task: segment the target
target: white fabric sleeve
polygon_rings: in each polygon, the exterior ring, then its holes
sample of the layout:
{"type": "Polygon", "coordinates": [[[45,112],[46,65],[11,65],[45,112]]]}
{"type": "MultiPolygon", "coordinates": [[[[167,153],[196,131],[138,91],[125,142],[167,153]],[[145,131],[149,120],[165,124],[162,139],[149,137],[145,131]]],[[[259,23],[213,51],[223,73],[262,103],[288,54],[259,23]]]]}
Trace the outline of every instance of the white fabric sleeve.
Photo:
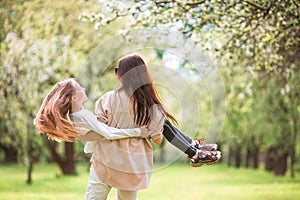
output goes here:
{"type": "Polygon", "coordinates": [[[84,109],[80,111],[72,114],[73,119],[76,127],[79,131],[79,134],[84,135],[85,135],[91,130],[103,136],[107,139],[109,140],[120,139],[131,137],[139,137],[141,133],[141,129],[139,128],[127,129],[121,129],[110,127],[107,125],[103,123],[98,121],[95,115],[91,112],[85,109],[84,109]]]}
{"type": "Polygon", "coordinates": [[[97,142],[98,141],[93,141],[89,142],[86,142],[84,146],[84,153],[93,153],[95,146],[97,142]]]}

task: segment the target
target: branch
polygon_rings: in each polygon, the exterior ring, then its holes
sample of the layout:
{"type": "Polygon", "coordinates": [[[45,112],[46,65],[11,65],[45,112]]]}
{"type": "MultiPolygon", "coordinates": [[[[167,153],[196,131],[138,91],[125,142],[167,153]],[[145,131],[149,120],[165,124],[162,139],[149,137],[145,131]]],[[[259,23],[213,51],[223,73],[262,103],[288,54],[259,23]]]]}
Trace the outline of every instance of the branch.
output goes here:
{"type": "Polygon", "coordinates": [[[153,2],[157,5],[163,4],[167,4],[175,1],[173,0],[174,1],[170,0],[172,1],[155,1],[153,2]]]}
{"type": "Polygon", "coordinates": [[[290,26],[286,26],[274,36],[274,38],[278,38],[281,33],[291,28],[292,26],[293,28],[293,24],[288,25],[290,26]]]}
{"type": "Polygon", "coordinates": [[[164,4],[173,3],[177,3],[179,5],[184,5],[192,7],[195,7],[204,3],[205,3],[205,0],[204,0],[197,2],[188,3],[184,3],[180,1],[172,0],[168,1],[155,1],[153,2],[157,5],[164,4]]]}
{"type": "Polygon", "coordinates": [[[236,1],[234,3],[228,6],[225,6],[227,7],[223,10],[227,11],[230,10],[230,9],[235,7],[235,6],[240,2],[236,1]]]}
{"type": "Polygon", "coordinates": [[[187,6],[195,7],[204,3],[205,3],[205,0],[202,1],[190,3],[186,3],[187,6]]]}
{"type": "Polygon", "coordinates": [[[261,6],[261,5],[251,2],[247,1],[244,2],[247,3],[247,4],[252,6],[258,9],[265,11],[269,9],[269,8],[261,6]]]}
{"type": "Polygon", "coordinates": [[[300,7],[298,3],[296,1],[292,1],[292,3],[294,3],[297,7],[298,9],[300,7]]]}
{"type": "Polygon", "coordinates": [[[192,3],[184,3],[180,1],[176,1],[177,5],[181,7],[185,12],[187,12],[192,8],[196,7],[206,2],[204,1],[206,0],[192,3]]]}

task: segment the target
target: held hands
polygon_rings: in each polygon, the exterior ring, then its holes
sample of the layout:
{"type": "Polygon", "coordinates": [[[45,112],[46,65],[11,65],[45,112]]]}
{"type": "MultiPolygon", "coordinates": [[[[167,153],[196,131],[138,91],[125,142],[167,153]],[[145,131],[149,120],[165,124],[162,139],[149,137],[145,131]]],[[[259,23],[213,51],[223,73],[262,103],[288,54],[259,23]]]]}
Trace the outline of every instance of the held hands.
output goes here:
{"type": "Polygon", "coordinates": [[[140,127],[141,131],[141,133],[140,137],[143,138],[150,138],[152,139],[154,143],[158,144],[162,144],[161,143],[163,139],[163,135],[161,134],[151,134],[153,135],[149,136],[147,125],[144,125],[140,127]]]}
{"type": "Polygon", "coordinates": [[[141,131],[140,137],[142,138],[146,138],[150,135],[148,135],[148,130],[147,125],[144,125],[140,127],[141,131]]]}
{"type": "Polygon", "coordinates": [[[154,143],[158,144],[162,144],[161,143],[163,139],[163,135],[161,134],[155,134],[151,136],[152,139],[154,143]]]}

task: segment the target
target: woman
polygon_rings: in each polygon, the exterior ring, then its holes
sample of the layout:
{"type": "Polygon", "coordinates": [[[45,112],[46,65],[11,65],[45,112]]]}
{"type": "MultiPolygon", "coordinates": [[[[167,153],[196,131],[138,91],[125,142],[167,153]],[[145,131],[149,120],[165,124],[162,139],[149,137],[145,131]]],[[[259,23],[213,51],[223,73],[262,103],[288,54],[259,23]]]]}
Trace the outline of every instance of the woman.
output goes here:
{"type": "Polygon", "coordinates": [[[173,118],[165,109],[159,99],[146,66],[140,58],[136,57],[127,57],[119,61],[118,74],[118,78],[121,82],[121,86],[118,90],[111,91],[103,95],[96,103],[96,113],[99,120],[111,126],[121,128],[132,128],[144,125],[147,125],[149,138],[128,138],[120,140],[108,141],[97,141],[91,160],[91,174],[87,192],[86,199],[106,199],[112,187],[117,188],[117,200],[132,200],[137,198],[138,190],[144,189],[148,187],[152,172],[153,164],[151,138],[155,143],[160,144],[163,138],[162,134],[165,115],[171,118],[173,118]]]}
{"type": "MultiPolygon", "coordinates": [[[[131,128],[143,125],[147,125],[149,133],[149,138],[128,138],[120,140],[96,142],[95,146],[90,150],[94,152],[91,159],[91,174],[86,199],[105,199],[112,187],[117,188],[117,199],[127,200],[136,199],[138,190],[147,188],[150,180],[153,166],[152,157],[152,148],[150,140],[151,138],[155,143],[160,144],[163,138],[162,133],[165,127],[166,136],[169,140],[174,142],[181,135],[185,135],[180,132],[167,121],[165,123],[165,117],[177,121],[164,107],[157,93],[147,68],[141,57],[137,55],[131,55],[125,57],[119,61],[118,68],[116,68],[116,73],[121,83],[121,87],[116,90],[108,92],[97,101],[95,110],[99,120],[111,126],[121,128],[131,128]]],[[[199,166],[204,163],[211,164],[219,161],[218,152],[209,152],[207,149],[215,150],[216,145],[205,145],[197,142],[198,150],[192,143],[197,141],[190,141],[186,135],[184,140],[180,139],[182,149],[186,146],[194,164],[199,166]]]]}
{"type": "Polygon", "coordinates": [[[90,141],[101,139],[118,139],[130,137],[144,137],[148,136],[146,127],[144,126],[140,128],[128,129],[120,129],[109,127],[105,124],[98,121],[95,115],[91,112],[83,108],[83,104],[87,99],[84,88],[79,85],[74,79],[67,79],[69,80],[62,81],[55,84],[44,100],[35,118],[34,122],[39,132],[47,134],[50,139],[61,141],[74,142],[75,140],[90,141]]]}

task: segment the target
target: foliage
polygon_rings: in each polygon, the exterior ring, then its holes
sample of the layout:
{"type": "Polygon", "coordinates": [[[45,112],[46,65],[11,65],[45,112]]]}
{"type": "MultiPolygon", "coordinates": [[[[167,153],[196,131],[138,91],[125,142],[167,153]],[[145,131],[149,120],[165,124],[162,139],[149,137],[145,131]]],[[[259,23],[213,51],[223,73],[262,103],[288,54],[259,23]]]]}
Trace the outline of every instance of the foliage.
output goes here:
{"type": "MultiPolygon", "coordinates": [[[[105,25],[120,17],[129,16],[129,23],[134,26],[142,25],[145,26],[156,26],[162,24],[173,26],[177,28],[189,37],[197,34],[213,30],[225,35],[226,39],[224,47],[229,49],[233,52],[238,54],[239,58],[250,58],[248,62],[254,64],[257,69],[278,70],[283,67],[282,61],[295,59],[294,52],[299,53],[299,5],[298,1],[285,0],[277,1],[233,1],[180,1],[168,0],[166,1],[139,1],[126,4],[118,1],[113,1],[107,2],[102,12],[89,15],[90,19],[94,21],[96,28],[105,25]]],[[[201,38],[203,43],[207,42],[201,38]]]]}
{"type": "MultiPolygon", "coordinates": [[[[133,27],[166,26],[180,31],[187,37],[193,38],[195,42],[202,45],[209,51],[213,52],[214,58],[219,59],[219,67],[226,82],[227,92],[227,110],[228,116],[224,131],[224,142],[234,146],[249,146],[253,144],[262,145],[263,151],[273,146],[278,146],[282,152],[289,152],[292,167],[294,163],[295,157],[296,138],[299,133],[299,101],[300,81],[299,77],[300,55],[300,11],[300,2],[292,0],[268,1],[257,0],[253,1],[223,1],[219,0],[211,1],[206,0],[200,1],[193,0],[189,1],[163,0],[161,1],[135,1],[127,2],[111,1],[106,3],[105,9],[98,13],[86,15],[98,28],[110,23],[119,18],[126,17],[127,23],[133,27]]],[[[290,171],[293,177],[293,170],[290,171]]]]}
{"type": "MultiPolygon", "coordinates": [[[[40,103],[51,86],[59,80],[71,77],[78,77],[82,71],[79,67],[89,53],[98,43],[114,34],[119,28],[148,27],[164,27],[181,31],[186,38],[192,38],[195,43],[202,45],[218,63],[219,69],[225,81],[227,97],[227,118],[220,142],[231,147],[243,146],[254,149],[258,144],[263,151],[273,146],[279,146],[283,152],[289,152],[291,163],[293,165],[296,142],[299,134],[299,94],[300,88],[299,71],[300,61],[299,0],[264,1],[260,0],[250,1],[193,0],[189,1],[166,0],[156,1],[101,1],[103,5],[96,1],[49,1],[4,0],[0,2],[0,67],[0,129],[1,143],[17,147],[26,160],[38,157],[42,149],[41,137],[37,137],[32,121],[40,103]],[[91,20],[94,26],[82,21],[91,20]],[[117,24],[114,22],[122,18],[117,24]]],[[[111,77],[112,60],[104,58],[114,58],[120,54],[121,48],[116,48],[104,53],[101,48],[95,52],[97,60],[104,60],[103,65],[108,68],[102,71],[94,67],[92,62],[85,65],[86,77],[80,76],[80,80],[91,94],[93,91],[90,83],[97,84],[95,92],[104,92],[114,84],[111,77]],[[93,78],[103,73],[108,75],[100,80],[93,78]]],[[[211,112],[211,99],[201,98],[201,111],[211,112]]],[[[208,124],[211,117],[208,113],[200,120],[204,124],[208,124]]],[[[183,74],[189,65],[183,62],[178,71],[183,74]]],[[[190,81],[193,87],[199,87],[202,83],[190,81]]],[[[164,53],[157,50],[157,54],[162,58],[164,53]]],[[[98,96],[90,95],[93,102],[98,96]]],[[[225,103],[217,98],[216,104],[225,103]]],[[[204,133],[206,129],[202,127],[200,131],[204,133]]]]}
{"type": "Polygon", "coordinates": [[[57,81],[68,78],[77,76],[79,67],[89,50],[99,38],[99,34],[95,33],[92,26],[78,21],[79,14],[85,10],[90,10],[97,9],[99,5],[94,2],[68,1],[69,2],[55,1],[1,1],[1,28],[0,32],[1,46],[0,53],[1,57],[0,92],[1,98],[0,112],[4,114],[1,115],[1,143],[8,145],[13,145],[19,152],[21,160],[27,164],[38,160],[44,146],[43,144],[42,137],[38,136],[33,124],[33,120],[43,99],[48,91],[57,81]]]}

